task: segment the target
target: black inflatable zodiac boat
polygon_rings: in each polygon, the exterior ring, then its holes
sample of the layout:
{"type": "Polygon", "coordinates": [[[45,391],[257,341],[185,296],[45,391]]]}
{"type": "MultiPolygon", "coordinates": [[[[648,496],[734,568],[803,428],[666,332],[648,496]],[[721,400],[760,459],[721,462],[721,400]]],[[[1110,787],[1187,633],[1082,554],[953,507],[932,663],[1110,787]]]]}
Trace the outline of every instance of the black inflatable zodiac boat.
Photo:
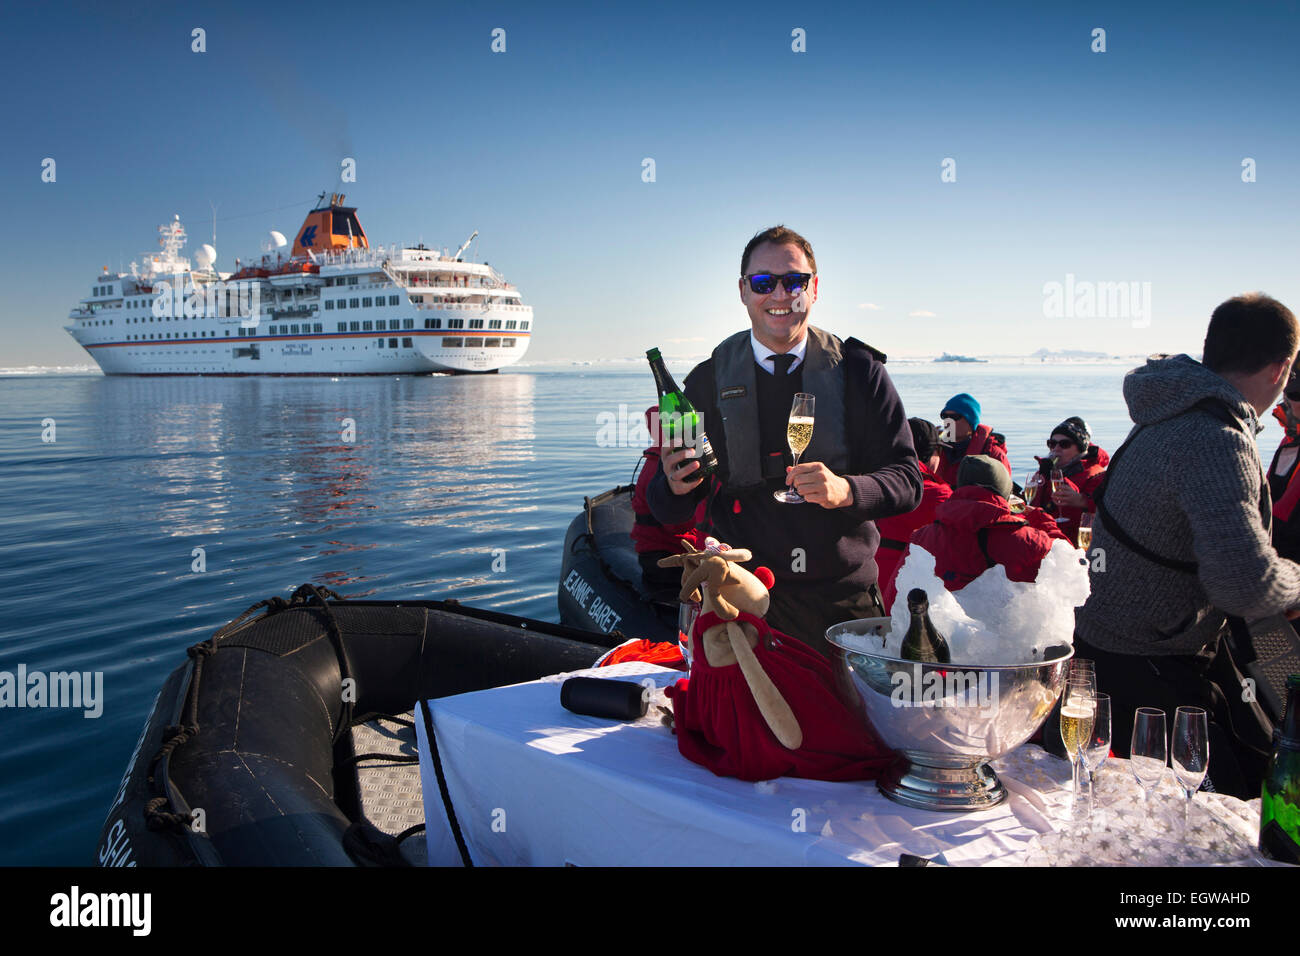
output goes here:
{"type": "Polygon", "coordinates": [[[677,641],[678,593],[672,589],[653,591],[646,588],[630,534],[635,519],[631,504],[633,485],[625,485],[584,500],[583,512],[575,517],[567,530],[558,598],[561,621],[569,626],[603,632],[616,644],[625,639],[642,638],[654,641],[677,641]]]}
{"type": "Polygon", "coordinates": [[[439,601],[352,601],[308,583],[286,600],[277,597],[258,603],[207,641],[189,648],[189,660],[170,674],[157,698],[104,825],[96,855],[99,865],[397,865],[419,861],[424,840],[404,840],[422,829],[423,813],[410,719],[399,718],[421,700],[520,682],[590,666],[615,641],[602,634],[439,601]],[[404,778],[395,783],[374,777],[367,762],[376,760],[404,778]],[[386,810],[391,825],[381,829],[372,818],[386,810]],[[375,810],[376,796],[398,794],[375,810]]]}

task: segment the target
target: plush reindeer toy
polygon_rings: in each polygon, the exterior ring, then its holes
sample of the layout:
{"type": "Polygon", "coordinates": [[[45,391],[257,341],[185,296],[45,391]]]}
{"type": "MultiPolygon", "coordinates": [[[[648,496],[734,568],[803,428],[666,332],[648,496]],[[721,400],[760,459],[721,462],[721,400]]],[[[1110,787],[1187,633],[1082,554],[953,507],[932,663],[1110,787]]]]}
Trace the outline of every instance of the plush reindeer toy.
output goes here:
{"type": "Polygon", "coordinates": [[[859,720],[835,695],[830,665],[818,652],[768,627],[762,618],[768,608],[772,573],[764,567],[752,574],[740,565],[753,559],[749,550],[698,551],[686,543],[687,552],[660,560],[660,567],[683,567],[682,601],[699,601],[702,609],[691,637],[695,652],[690,678],[669,687],[680,753],[720,775],[759,781],[785,775],[831,780],[873,779],[887,767],[893,755],[867,732],[859,720]]]}

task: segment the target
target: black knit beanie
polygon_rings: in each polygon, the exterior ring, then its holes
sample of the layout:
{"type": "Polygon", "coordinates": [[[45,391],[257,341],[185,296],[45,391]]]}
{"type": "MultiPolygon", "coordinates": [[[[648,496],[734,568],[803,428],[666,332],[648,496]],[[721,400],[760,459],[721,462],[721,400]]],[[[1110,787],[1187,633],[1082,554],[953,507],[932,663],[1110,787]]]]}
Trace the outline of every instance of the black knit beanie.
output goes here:
{"type": "Polygon", "coordinates": [[[1053,429],[1052,434],[1060,434],[1069,437],[1078,445],[1080,454],[1084,454],[1090,449],[1090,433],[1085,421],[1080,417],[1072,416],[1053,429]]]}

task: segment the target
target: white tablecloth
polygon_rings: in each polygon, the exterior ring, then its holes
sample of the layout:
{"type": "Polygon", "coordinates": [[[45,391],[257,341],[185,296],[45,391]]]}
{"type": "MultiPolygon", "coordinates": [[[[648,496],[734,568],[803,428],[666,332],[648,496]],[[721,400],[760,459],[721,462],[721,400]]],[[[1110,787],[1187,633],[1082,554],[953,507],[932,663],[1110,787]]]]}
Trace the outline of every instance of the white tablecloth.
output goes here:
{"type": "MultiPolygon", "coordinates": [[[[1204,864],[1260,861],[1254,850],[1260,806],[1216,794],[1196,794],[1190,829],[1181,830],[1181,797],[1170,774],[1146,811],[1124,761],[1111,761],[1099,776],[1100,816],[1090,829],[1069,825],[1069,764],[1027,745],[993,764],[1011,796],[998,807],[976,813],[938,813],[907,808],[886,799],[870,782],[835,783],[786,778],[756,784],[718,776],[682,757],[653,703],[646,719],[624,722],[579,716],[560,707],[559,684],[568,675],[427,702],[453,808],[475,865],[896,865],[903,852],[955,865],[1006,865],[1076,863],[1204,864]]],[[[416,716],[430,864],[461,865],[434,770],[419,709],[416,716]]],[[[681,676],[680,672],[635,662],[577,674],[638,681],[648,678],[660,689],[681,676]]]]}

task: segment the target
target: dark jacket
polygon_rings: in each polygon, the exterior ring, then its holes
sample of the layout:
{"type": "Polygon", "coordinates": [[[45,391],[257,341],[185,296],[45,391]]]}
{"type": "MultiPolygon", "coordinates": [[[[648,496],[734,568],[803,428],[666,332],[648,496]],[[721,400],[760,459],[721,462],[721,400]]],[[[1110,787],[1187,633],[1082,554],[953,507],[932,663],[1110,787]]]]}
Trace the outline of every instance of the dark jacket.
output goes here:
{"type": "MultiPolygon", "coordinates": [[[[662,473],[652,481],[647,496],[653,514],[665,525],[689,520],[698,500],[712,493],[709,509],[711,533],[733,547],[751,549],[755,565],[765,565],[774,572],[777,588],[796,589],[802,584],[819,585],[819,594],[835,599],[867,591],[878,579],[874,557],[880,538],[873,519],[909,512],[921,501],[922,484],[906,413],[878,353],[853,338],[843,342],[845,385],[844,411],[850,466],[842,476],[852,485],[853,503],[842,509],[826,509],[814,504],[787,505],[773,500],[772,491],[783,487],[783,479],[773,478],[754,488],[727,492],[728,450],[718,407],[712,357],[698,365],[685,380],[685,393],[703,417],[704,426],[720,465],[718,479],[701,483],[692,494],[674,496],[662,473]]],[[[786,465],[792,463],[786,448],[786,465]]]]}

